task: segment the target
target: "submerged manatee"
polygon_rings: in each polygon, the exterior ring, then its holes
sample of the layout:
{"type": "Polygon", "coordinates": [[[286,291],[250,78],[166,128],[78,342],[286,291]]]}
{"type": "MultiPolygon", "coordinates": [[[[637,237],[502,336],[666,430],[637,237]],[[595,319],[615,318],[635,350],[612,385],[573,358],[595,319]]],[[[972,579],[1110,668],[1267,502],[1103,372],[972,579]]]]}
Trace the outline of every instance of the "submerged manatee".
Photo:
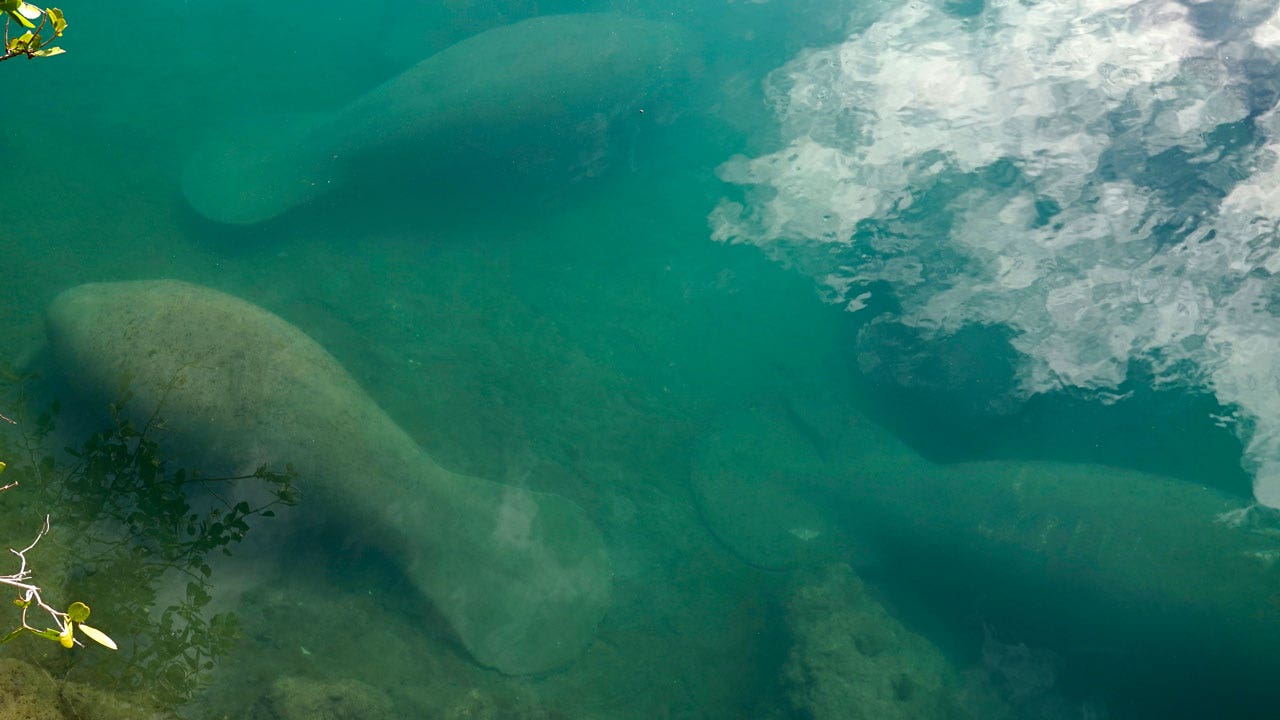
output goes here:
{"type": "Polygon", "coordinates": [[[1273,687],[1280,663],[1280,515],[1203,486],[1138,471],[1092,464],[1040,461],[932,462],[850,406],[807,423],[801,412],[782,412],[763,399],[758,419],[738,409],[717,420],[704,439],[694,467],[695,496],[713,533],[741,555],[797,563],[809,559],[791,543],[760,552],[761,539],[781,538],[794,526],[790,508],[802,505],[826,509],[828,524],[842,527],[898,578],[907,577],[940,605],[980,607],[994,625],[1011,624],[1030,641],[1044,643],[1129,684],[1149,683],[1158,689],[1176,677],[1213,678],[1239,694],[1273,687]],[[1135,653],[1142,657],[1143,674],[1132,668],[1135,653]]]}
{"type": "Polygon", "coordinates": [[[601,535],[582,510],[567,499],[452,473],[436,464],[369,398],[331,355],[301,331],[262,308],[213,290],[171,280],[82,285],[61,293],[48,309],[47,330],[54,355],[72,383],[87,396],[105,400],[127,383],[133,397],[125,409],[139,423],[159,407],[166,426],[165,442],[205,469],[291,463],[298,469],[306,496],[370,537],[404,565],[405,574],[441,614],[476,661],[510,674],[536,673],[569,664],[590,644],[611,596],[610,566],[601,535]]]}
{"type": "Polygon", "coordinates": [[[539,17],[481,33],[431,56],[337,112],[292,116],[265,116],[226,130],[208,139],[188,162],[182,181],[187,202],[202,216],[227,223],[250,224],[268,220],[335,187],[364,167],[384,160],[398,166],[427,168],[459,152],[500,154],[525,142],[552,142],[594,118],[612,118],[639,105],[652,90],[681,73],[691,44],[689,34],[673,25],[609,14],[579,14],[539,17]]]}

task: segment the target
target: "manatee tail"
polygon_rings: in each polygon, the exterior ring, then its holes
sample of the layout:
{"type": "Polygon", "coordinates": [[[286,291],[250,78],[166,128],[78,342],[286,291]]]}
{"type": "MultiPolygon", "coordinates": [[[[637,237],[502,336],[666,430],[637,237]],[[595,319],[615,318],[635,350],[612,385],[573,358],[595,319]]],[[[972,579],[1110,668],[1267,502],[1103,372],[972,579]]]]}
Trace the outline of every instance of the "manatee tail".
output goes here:
{"type": "Polygon", "coordinates": [[[264,222],[308,201],[326,191],[335,178],[336,166],[320,139],[332,116],[327,113],[257,116],[221,129],[205,139],[188,161],[183,173],[182,186],[186,200],[197,213],[213,221],[245,225],[264,222]]]}
{"type": "Polygon", "coordinates": [[[563,497],[481,481],[468,488],[473,512],[465,510],[452,517],[434,519],[431,531],[440,535],[429,544],[439,550],[412,562],[407,573],[446,620],[468,652],[480,663],[511,675],[535,674],[563,668],[582,655],[593,640],[611,599],[612,574],[602,535],[581,508],[563,497]]]}

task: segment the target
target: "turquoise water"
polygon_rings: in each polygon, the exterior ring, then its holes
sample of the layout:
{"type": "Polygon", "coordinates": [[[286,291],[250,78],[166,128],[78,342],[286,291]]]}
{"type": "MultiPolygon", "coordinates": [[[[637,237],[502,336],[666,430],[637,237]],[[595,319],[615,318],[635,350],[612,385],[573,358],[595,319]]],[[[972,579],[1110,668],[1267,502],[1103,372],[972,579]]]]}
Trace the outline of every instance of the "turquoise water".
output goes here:
{"type": "MultiPolygon", "coordinates": [[[[278,315],[333,356],[396,427],[446,470],[568,498],[603,536],[612,587],[598,631],[573,661],[533,675],[503,674],[478,664],[454,618],[433,608],[382,527],[395,523],[322,498],[363,479],[300,474],[297,512],[262,519],[211,568],[209,612],[235,612],[239,638],[163,699],[187,717],[283,717],[288,677],[377,698],[362,716],[465,718],[1271,717],[1278,702],[1280,612],[1270,475],[1280,430],[1272,358],[1276,32],[1263,5],[766,2],[375,2],[323,11],[300,7],[146,0],[120,12],[69,5],[64,57],[4,63],[6,138],[4,361],[42,377],[27,388],[32,408],[63,401],[51,452],[102,425],[100,399],[45,336],[45,310],[60,292],[86,282],[175,279],[225,292],[278,315]],[[576,35],[573,14],[606,11],[654,24],[576,35]],[[408,89],[395,78],[449,46],[456,62],[408,89]],[[572,64],[596,40],[622,60],[572,64]]],[[[98,626],[140,645],[187,581],[164,576],[111,590],[56,524],[78,510],[7,492],[6,543],[26,543],[32,513],[53,513],[46,588],[85,596],[98,626]]],[[[8,644],[72,680],[123,691],[133,667],[93,647],[61,654],[8,644]]],[[[305,462],[317,449],[276,442],[267,422],[260,442],[218,447],[231,464],[305,462]]],[[[124,358],[174,350],[145,335],[112,345],[124,358]]],[[[371,424],[354,423],[318,441],[361,448],[371,424]]],[[[213,326],[198,341],[231,348],[246,335],[213,326]]],[[[204,449],[165,455],[171,466],[193,465],[204,449]]],[[[261,407],[261,418],[315,409],[261,407]]]]}

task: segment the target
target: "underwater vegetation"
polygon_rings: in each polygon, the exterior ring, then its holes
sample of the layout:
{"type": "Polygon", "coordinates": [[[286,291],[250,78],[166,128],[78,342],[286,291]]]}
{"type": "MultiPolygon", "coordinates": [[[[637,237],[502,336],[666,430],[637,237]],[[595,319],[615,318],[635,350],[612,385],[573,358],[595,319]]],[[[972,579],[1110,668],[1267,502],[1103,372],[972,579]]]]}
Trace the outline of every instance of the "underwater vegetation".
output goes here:
{"type": "Polygon", "coordinates": [[[22,495],[16,507],[57,507],[56,528],[39,552],[58,563],[58,576],[66,590],[91,596],[100,616],[108,619],[121,644],[118,655],[44,656],[42,666],[140,700],[144,706],[175,709],[207,684],[207,674],[235,642],[237,634],[234,612],[210,612],[214,555],[230,555],[256,523],[297,502],[293,469],[261,467],[242,477],[217,477],[177,468],[161,454],[158,439],[165,433],[160,416],[154,411],[138,426],[123,417],[128,396],[110,404],[110,422],[77,447],[54,447],[60,403],[36,413],[29,399],[14,394],[19,428],[0,437],[0,451],[10,458],[10,471],[22,495]],[[240,495],[259,495],[265,489],[265,500],[239,500],[240,495]],[[261,485],[251,491],[243,482],[261,485]]]}

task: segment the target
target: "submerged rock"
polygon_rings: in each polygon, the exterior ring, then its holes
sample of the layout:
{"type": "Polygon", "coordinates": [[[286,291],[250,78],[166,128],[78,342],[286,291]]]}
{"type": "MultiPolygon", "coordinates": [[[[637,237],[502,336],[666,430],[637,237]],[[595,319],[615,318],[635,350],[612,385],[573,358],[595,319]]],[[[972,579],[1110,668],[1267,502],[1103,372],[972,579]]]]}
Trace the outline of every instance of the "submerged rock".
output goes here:
{"type": "Polygon", "coordinates": [[[481,33],[431,56],[337,112],[289,116],[262,116],[223,131],[208,139],[188,162],[183,178],[183,191],[193,210],[212,220],[240,224],[259,223],[339,187],[362,169],[396,167],[421,174],[457,157],[504,156],[523,147],[553,144],[565,151],[580,147],[586,136],[631,109],[638,109],[656,87],[683,73],[692,39],[677,26],[611,14],[577,14],[539,17],[481,33]]]}
{"type": "Polygon", "coordinates": [[[171,716],[133,704],[100,690],[82,684],[54,679],[46,672],[25,662],[10,658],[0,659],[0,720],[168,720],[171,716]]]}
{"type": "Polygon", "coordinates": [[[253,708],[249,716],[250,720],[392,720],[395,716],[390,700],[381,692],[363,683],[350,679],[327,681],[296,677],[285,677],[277,680],[253,708]]]}
{"type": "Polygon", "coordinates": [[[13,659],[2,659],[0,663],[0,718],[31,720],[62,720],[65,716],[61,710],[58,683],[47,673],[29,664],[13,659]]]}
{"type": "Polygon", "coordinates": [[[261,465],[294,465],[305,500],[393,558],[478,662],[510,674],[538,673],[562,667],[577,658],[591,642],[608,605],[612,586],[609,562],[601,534],[580,507],[565,498],[459,475],[440,467],[370,399],[332,356],[297,328],[261,308],[211,289],[174,281],[87,284],[61,293],[47,311],[47,329],[53,353],[71,383],[88,398],[111,403],[125,387],[133,394],[123,413],[141,427],[157,411],[164,421],[163,447],[209,474],[250,472],[261,465]]]}
{"type": "Polygon", "coordinates": [[[957,675],[938,649],[923,637],[906,628],[872,597],[860,580],[844,565],[831,565],[794,591],[787,605],[787,623],[794,641],[784,672],[793,708],[813,720],[933,720],[969,718],[957,699],[957,675]]]}

